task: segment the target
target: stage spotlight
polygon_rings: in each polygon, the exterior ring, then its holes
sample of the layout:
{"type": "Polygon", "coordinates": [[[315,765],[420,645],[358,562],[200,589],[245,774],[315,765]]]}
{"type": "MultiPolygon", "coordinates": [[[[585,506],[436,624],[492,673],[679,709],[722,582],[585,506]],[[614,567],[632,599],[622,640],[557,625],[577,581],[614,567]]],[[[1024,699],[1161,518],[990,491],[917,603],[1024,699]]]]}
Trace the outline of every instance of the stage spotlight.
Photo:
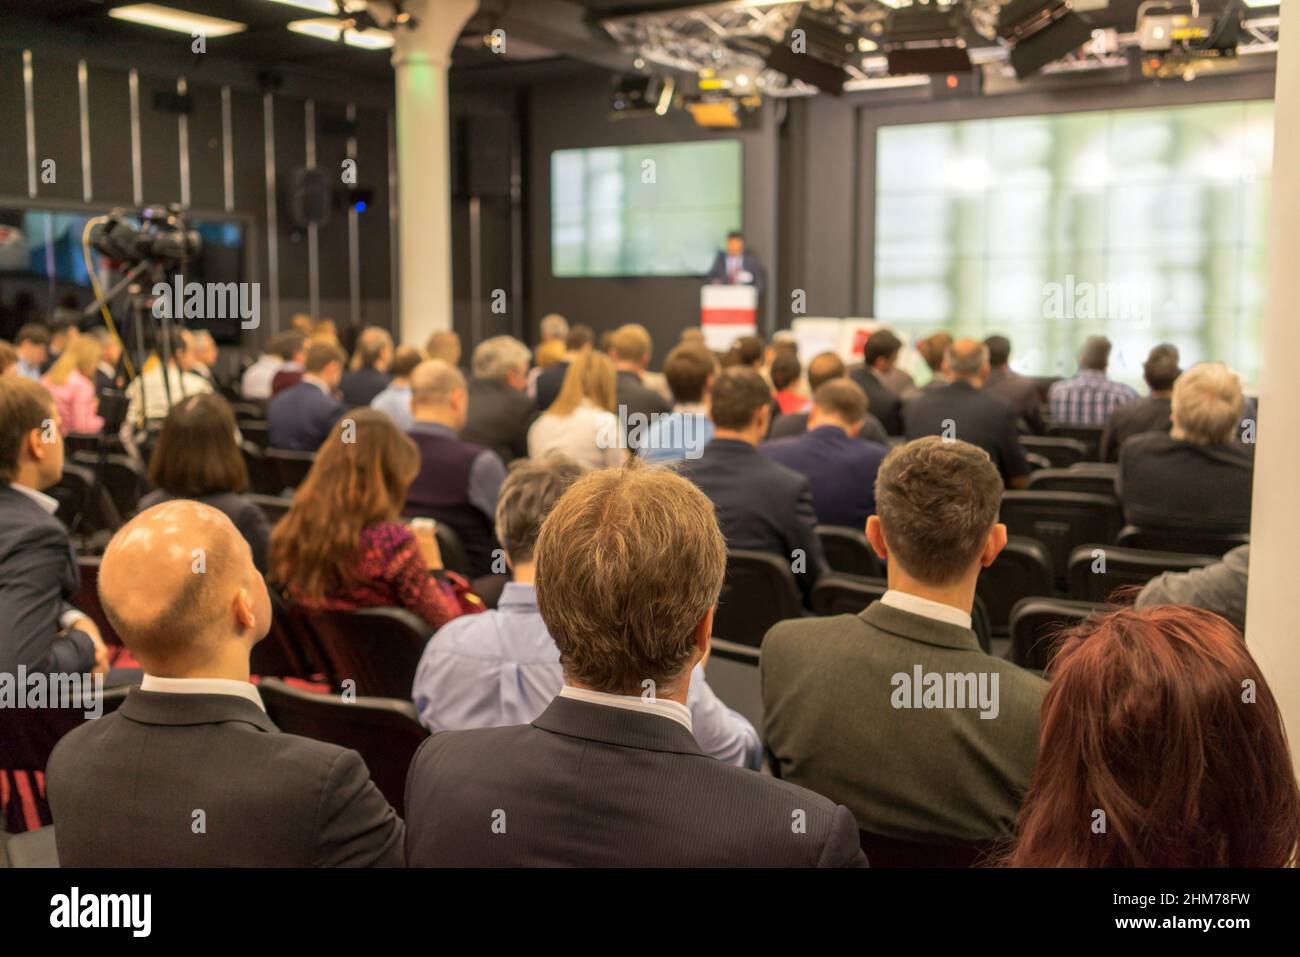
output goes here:
{"type": "Polygon", "coordinates": [[[1003,7],[999,17],[998,34],[1012,45],[1010,60],[1017,77],[1023,79],[1051,63],[1076,50],[1091,38],[1092,28],[1086,21],[1073,11],[1068,0],[1014,0],[1003,7]]]}
{"type": "Polygon", "coordinates": [[[830,14],[804,7],[800,11],[788,34],[781,43],[773,44],[765,58],[766,65],[793,80],[801,81],[833,95],[839,95],[848,76],[843,67],[859,53],[859,45],[864,39],[854,29],[840,22],[830,14]]]}
{"type": "Polygon", "coordinates": [[[965,31],[970,24],[965,10],[959,6],[944,8],[929,5],[901,8],[892,11],[885,22],[883,37],[890,73],[896,75],[971,72],[972,66],[966,47],[965,31]]]}

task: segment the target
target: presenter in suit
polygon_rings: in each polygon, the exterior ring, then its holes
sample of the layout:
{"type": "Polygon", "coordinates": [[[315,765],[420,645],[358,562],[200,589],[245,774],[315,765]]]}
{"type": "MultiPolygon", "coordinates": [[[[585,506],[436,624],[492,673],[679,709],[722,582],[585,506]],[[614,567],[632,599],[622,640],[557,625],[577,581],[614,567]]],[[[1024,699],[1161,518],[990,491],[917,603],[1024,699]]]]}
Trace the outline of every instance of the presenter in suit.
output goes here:
{"type": "Polygon", "coordinates": [[[711,283],[754,286],[760,303],[762,299],[765,286],[765,280],[763,268],[756,255],[745,250],[744,234],[739,231],[733,231],[728,234],[725,251],[719,251],[706,277],[706,281],[711,283]]]}

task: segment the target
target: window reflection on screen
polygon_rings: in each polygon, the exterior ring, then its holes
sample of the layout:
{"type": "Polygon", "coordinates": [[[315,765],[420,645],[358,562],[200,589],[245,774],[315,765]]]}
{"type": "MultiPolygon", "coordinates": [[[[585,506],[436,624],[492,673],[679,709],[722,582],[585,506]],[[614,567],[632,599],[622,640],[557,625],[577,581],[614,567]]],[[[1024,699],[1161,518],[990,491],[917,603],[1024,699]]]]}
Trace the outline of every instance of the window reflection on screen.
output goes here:
{"type": "Polygon", "coordinates": [[[1141,364],[1152,345],[1170,341],[1179,347],[1185,365],[1205,359],[1222,359],[1252,381],[1257,378],[1265,280],[1273,122],[1272,101],[1248,101],[1148,110],[1091,112],[885,127],[878,132],[874,316],[913,338],[943,328],[958,336],[982,337],[997,332],[1012,338],[1012,367],[1030,374],[1073,374],[1078,347],[1088,334],[1106,334],[1113,341],[1112,375],[1136,385],[1141,382],[1141,364]]]}

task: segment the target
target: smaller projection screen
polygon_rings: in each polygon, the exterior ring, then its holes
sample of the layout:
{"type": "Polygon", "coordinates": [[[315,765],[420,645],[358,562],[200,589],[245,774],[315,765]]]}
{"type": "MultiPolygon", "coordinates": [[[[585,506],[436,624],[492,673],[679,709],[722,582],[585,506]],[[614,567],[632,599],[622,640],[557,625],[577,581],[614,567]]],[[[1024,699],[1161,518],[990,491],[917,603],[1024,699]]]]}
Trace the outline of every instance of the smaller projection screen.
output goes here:
{"type": "Polygon", "coordinates": [[[551,153],[551,258],[554,277],[686,276],[705,274],[729,231],[742,227],[742,147],[738,139],[558,150],[551,153]]]}

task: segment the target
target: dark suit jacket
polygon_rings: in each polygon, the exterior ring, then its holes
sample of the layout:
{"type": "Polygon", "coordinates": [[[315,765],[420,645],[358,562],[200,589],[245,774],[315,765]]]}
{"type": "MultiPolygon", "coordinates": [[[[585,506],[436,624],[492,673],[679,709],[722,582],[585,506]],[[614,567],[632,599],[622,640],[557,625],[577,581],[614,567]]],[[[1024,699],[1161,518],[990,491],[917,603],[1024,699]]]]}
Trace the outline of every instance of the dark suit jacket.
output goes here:
{"type": "Polygon", "coordinates": [[[407,862],[412,866],[622,866],[645,867],[737,866],[814,867],[861,866],[865,863],[851,814],[818,795],[706,757],[684,726],[660,716],[559,697],[529,726],[437,733],[420,745],[407,780],[407,862]]]}
{"type": "MultiPolygon", "coordinates": [[[[737,283],[755,286],[761,303],[762,294],[765,287],[765,277],[763,268],[757,256],[751,252],[745,251],[741,257],[741,270],[751,273],[752,281],[748,283],[737,283]]],[[[725,250],[718,252],[706,276],[706,281],[714,283],[727,283],[727,255],[725,250]]]]}
{"type": "Polygon", "coordinates": [[[358,753],[330,744],[279,732],[268,716],[252,702],[234,695],[143,692],[132,690],[117,712],[84,724],[67,734],[54,749],[47,770],[47,786],[62,867],[225,867],[402,866],[403,824],[372,781],[358,753]],[[197,809],[202,811],[206,833],[195,833],[197,809]]]}
{"type": "Polygon", "coordinates": [[[1012,407],[1018,417],[1023,420],[1033,434],[1041,434],[1047,429],[1043,417],[1043,405],[1036,381],[1004,368],[991,371],[984,385],[986,390],[1005,399],[1012,407]]]}
{"type": "Polygon", "coordinates": [[[270,447],[281,449],[316,452],[328,436],[334,425],[347,409],[342,402],[326,394],[312,382],[301,381],[272,397],[267,407],[268,439],[270,447]]]}
{"type": "Polygon", "coordinates": [[[672,411],[670,404],[657,392],[644,385],[636,373],[621,370],[617,375],[616,405],[626,407],[628,421],[635,422],[631,417],[638,414],[647,417],[645,427],[648,427],[649,416],[653,414],[667,414],[672,411]]]}
{"type": "Polygon", "coordinates": [[[811,486],[807,477],[768,458],[748,443],[740,440],[713,438],[698,458],[683,460],[678,467],[680,473],[695,483],[713,501],[721,530],[729,548],[770,551],[791,562],[794,550],[802,550],[806,558],[805,572],[795,575],[807,600],[813,586],[826,569],[823,551],[815,529],[817,517],[813,504],[811,486]]]}
{"type": "Polygon", "coordinates": [[[939,388],[922,392],[904,406],[905,435],[908,440],[933,435],[948,436],[986,449],[1005,481],[1018,476],[1027,475],[1030,471],[1023,447],[1020,443],[1015,412],[1004,399],[976,388],[967,382],[958,380],[939,388]]]}
{"type": "Polygon", "coordinates": [[[344,403],[350,408],[368,406],[373,398],[389,385],[392,377],[372,367],[364,367],[346,372],[340,386],[344,403]]]}
{"type": "Polygon", "coordinates": [[[558,396],[570,363],[566,360],[562,360],[543,370],[538,376],[536,382],[536,404],[539,411],[545,411],[555,400],[558,396]]]}
{"type": "Polygon", "coordinates": [[[1168,433],[1172,426],[1170,397],[1148,396],[1116,407],[1109,417],[1102,434],[1100,450],[1101,461],[1117,462],[1120,449],[1128,438],[1145,432],[1156,431],[1168,433]]]}
{"type": "Polygon", "coordinates": [[[760,448],[760,452],[809,478],[818,523],[863,530],[868,516],[875,513],[874,483],[879,466],[889,452],[887,445],[859,441],[833,425],[825,425],[797,436],[767,441],[760,448]]]}
{"type": "Polygon", "coordinates": [[[982,841],[1009,836],[1037,757],[1040,707],[1048,683],[1030,672],[983,652],[973,631],[875,602],[859,614],[781,622],[769,631],[762,645],[761,678],[765,723],[764,739],[774,771],[781,777],[850,807],[861,829],[896,839],[982,841]],[[979,707],[895,708],[896,675],[913,677],[918,666],[923,673],[988,675],[985,689],[992,690],[992,675],[998,675],[997,717],[982,719],[979,707]]]}
{"type": "Polygon", "coordinates": [[[889,435],[903,435],[902,403],[900,399],[880,378],[875,372],[864,365],[859,364],[848,371],[848,376],[864,390],[868,400],[868,411],[879,420],[889,435]]]}
{"type": "Polygon", "coordinates": [[[1235,440],[1223,445],[1196,445],[1176,439],[1166,432],[1146,432],[1129,438],[1121,448],[1115,486],[1127,523],[1146,527],[1190,529],[1209,532],[1250,533],[1253,482],[1254,446],[1235,440]]]}
{"type": "MultiPolygon", "coordinates": [[[[223,512],[231,521],[249,544],[255,565],[259,571],[266,572],[271,525],[264,511],[244,495],[231,492],[225,492],[200,496],[196,500],[223,512]]],[[[161,489],[155,489],[141,498],[138,507],[140,511],[170,501],[189,496],[178,496],[161,489]]]]}
{"type": "MultiPolygon", "coordinates": [[[[801,412],[781,415],[775,418],[769,432],[769,439],[785,438],[800,435],[806,431],[809,413],[801,412]]],[[[858,439],[877,443],[889,446],[889,437],[879,420],[868,412],[863,427],[858,434],[858,439]]]]}
{"type": "Polygon", "coordinates": [[[94,664],[94,645],[90,637],[76,629],[60,636],[59,620],[79,588],[79,574],[74,553],[63,524],[25,494],[0,483],[0,673],[15,674],[20,664],[32,672],[53,673],[88,673],[94,664]]]}
{"type": "Polygon", "coordinates": [[[527,432],[537,415],[537,406],[527,394],[495,380],[471,378],[468,386],[469,404],[466,424],[459,435],[463,442],[483,446],[496,452],[507,466],[514,459],[527,457],[527,432]]]}

